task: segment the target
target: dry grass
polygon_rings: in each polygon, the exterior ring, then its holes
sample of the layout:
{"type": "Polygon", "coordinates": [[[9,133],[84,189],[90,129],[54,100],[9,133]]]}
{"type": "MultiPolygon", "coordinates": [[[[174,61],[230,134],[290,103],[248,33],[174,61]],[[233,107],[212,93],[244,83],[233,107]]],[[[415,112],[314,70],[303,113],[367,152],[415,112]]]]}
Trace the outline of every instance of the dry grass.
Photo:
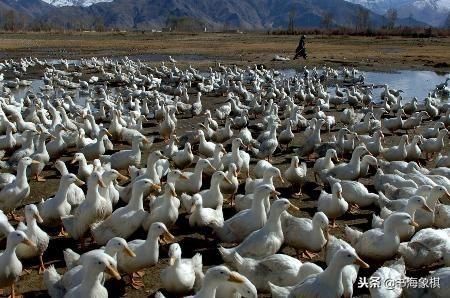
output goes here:
{"type": "Polygon", "coordinates": [[[280,68],[330,64],[332,66],[343,65],[354,66],[364,69],[390,70],[403,68],[416,69],[431,69],[440,63],[440,70],[445,71],[450,70],[450,66],[444,64],[450,62],[450,38],[431,38],[427,39],[395,37],[328,36],[324,35],[308,36],[307,45],[310,59],[303,61],[271,62],[275,53],[292,57],[298,41],[298,36],[280,35],[269,35],[261,33],[245,34],[230,34],[216,33],[194,34],[156,33],[69,33],[65,34],[55,33],[21,33],[17,34],[0,34],[0,58],[12,58],[23,57],[31,55],[46,58],[59,58],[63,57],[74,58],[94,56],[109,56],[163,54],[177,55],[181,54],[200,55],[204,57],[191,63],[198,67],[206,67],[216,60],[241,65],[251,63],[263,63],[268,66],[280,68]]]}

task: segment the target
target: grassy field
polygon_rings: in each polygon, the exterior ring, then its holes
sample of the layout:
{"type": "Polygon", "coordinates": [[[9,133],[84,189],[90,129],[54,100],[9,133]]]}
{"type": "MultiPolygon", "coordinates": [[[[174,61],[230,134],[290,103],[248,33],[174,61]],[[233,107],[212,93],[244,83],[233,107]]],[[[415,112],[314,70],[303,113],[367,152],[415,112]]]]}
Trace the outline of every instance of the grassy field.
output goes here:
{"type": "Polygon", "coordinates": [[[187,34],[165,33],[4,33],[0,36],[0,59],[34,56],[42,58],[67,58],[77,59],[81,57],[102,56],[121,56],[126,55],[144,60],[160,60],[159,55],[189,55],[180,57],[181,62],[192,64],[197,67],[207,68],[214,61],[244,65],[251,63],[264,64],[271,67],[282,68],[329,65],[334,66],[353,66],[367,70],[422,69],[433,69],[439,71],[450,71],[450,38],[431,38],[427,39],[415,38],[389,37],[327,36],[307,36],[308,60],[284,61],[270,61],[275,54],[292,57],[298,41],[299,36],[269,35],[261,33],[234,34],[214,33],[187,34]]]}

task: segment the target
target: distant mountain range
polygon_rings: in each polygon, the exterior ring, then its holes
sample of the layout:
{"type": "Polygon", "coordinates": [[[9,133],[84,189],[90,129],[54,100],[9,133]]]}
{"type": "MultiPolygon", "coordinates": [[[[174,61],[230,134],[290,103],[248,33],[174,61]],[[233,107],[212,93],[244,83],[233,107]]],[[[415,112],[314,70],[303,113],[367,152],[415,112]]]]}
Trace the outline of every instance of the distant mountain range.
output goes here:
{"type": "MultiPolygon", "coordinates": [[[[113,0],[44,0],[0,0],[0,13],[5,10],[12,11],[20,15],[25,15],[28,22],[37,22],[65,28],[92,28],[99,25],[106,28],[135,29],[159,29],[168,25],[168,20],[185,17],[191,19],[199,20],[209,30],[219,30],[225,28],[240,28],[249,30],[260,29],[272,29],[287,28],[290,12],[295,11],[294,22],[295,27],[322,27],[324,23],[324,17],[328,16],[327,26],[355,27],[358,23],[358,17],[363,12],[368,18],[372,27],[380,27],[387,24],[387,20],[383,15],[353,3],[343,0],[113,0]]],[[[422,26],[426,24],[407,17],[397,19],[397,25],[422,26]]],[[[351,0],[353,1],[370,2],[370,0],[351,0]]]]}
{"type": "Polygon", "coordinates": [[[49,4],[57,7],[70,6],[78,6],[87,7],[97,3],[104,2],[111,2],[114,0],[42,0],[45,2],[49,4]]]}
{"type": "Polygon", "coordinates": [[[399,17],[406,18],[410,16],[417,20],[435,27],[439,27],[444,25],[450,13],[450,0],[348,0],[346,1],[361,5],[377,13],[383,15],[387,12],[388,9],[396,9],[399,17]]]}

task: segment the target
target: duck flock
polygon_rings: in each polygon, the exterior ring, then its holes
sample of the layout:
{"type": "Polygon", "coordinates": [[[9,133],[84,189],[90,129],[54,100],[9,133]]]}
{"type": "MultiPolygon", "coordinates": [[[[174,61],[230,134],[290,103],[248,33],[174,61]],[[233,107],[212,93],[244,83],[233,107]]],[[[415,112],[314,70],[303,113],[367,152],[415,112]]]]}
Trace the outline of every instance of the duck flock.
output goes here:
{"type": "Polygon", "coordinates": [[[146,286],[142,280],[144,272],[162,261],[166,264],[157,274],[159,291],[151,294],[161,297],[335,297],[369,294],[373,297],[450,297],[450,204],[450,158],[447,154],[450,119],[450,105],[444,102],[450,91],[448,80],[431,88],[426,99],[402,99],[402,92],[385,85],[380,98],[373,98],[374,85],[365,85],[363,75],[355,69],[305,68],[292,77],[285,77],[280,72],[257,65],[242,68],[217,64],[202,72],[192,67],[179,69],[175,60],[154,67],[126,57],[122,59],[92,58],[73,63],[63,59],[56,64],[34,58],[3,61],[0,65],[1,94],[0,125],[1,172],[0,177],[0,235],[2,251],[0,255],[0,287],[14,298],[16,282],[27,279],[24,259],[33,259],[50,297],[109,297],[105,283],[124,278],[130,295],[146,286]],[[62,251],[65,258],[54,265],[54,256],[45,253],[59,239],[70,239],[71,247],[53,247],[53,251],[62,251]],[[57,192],[42,198],[33,197],[35,189],[45,190],[49,179],[59,179],[57,192]],[[206,243],[205,247],[191,247],[185,239],[194,235],[206,243]],[[38,89],[29,87],[34,82],[22,78],[43,80],[38,89]],[[14,90],[27,90],[20,98],[14,90]],[[189,252],[191,258],[182,257],[182,251],[189,252]]]}

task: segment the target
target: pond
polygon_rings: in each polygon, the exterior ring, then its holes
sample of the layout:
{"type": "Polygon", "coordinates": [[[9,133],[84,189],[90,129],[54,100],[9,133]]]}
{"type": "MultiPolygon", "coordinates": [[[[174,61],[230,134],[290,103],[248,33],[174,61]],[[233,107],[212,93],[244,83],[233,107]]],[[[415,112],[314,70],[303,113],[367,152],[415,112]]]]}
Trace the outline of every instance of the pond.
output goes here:
{"type": "MultiPolygon", "coordinates": [[[[403,102],[409,101],[414,97],[418,98],[419,102],[423,102],[428,93],[434,90],[435,86],[441,83],[445,82],[446,78],[450,77],[449,74],[438,73],[431,71],[401,70],[402,71],[388,72],[372,72],[370,71],[360,72],[364,75],[365,79],[364,83],[367,85],[374,84],[376,88],[374,90],[373,97],[374,101],[379,102],[381,101],[380,94],[384,89],[383,85],[388,84],[390,88],[403,90],[405,92],[402,94],[403,102]]],[[[291,77],[299,74],[293,69],[285,69],[280,71],[284,77],[291,77]]],[[[329,89],[330,92],[334,90],[334,87],[329,89]]]]}
{"type": "MultiPolygon", "coordinates": [[[[399,89],[404,91],[402,97],[404,101],[409,101],[414,97],[418,97],[419,102],[423,102],[428,93],[434,90],[435,86],[445,81],[449,77],[449,74],[441,74],[431,71],[420,71],[404,70],[402,71],[385,73],[381,72],[364,72],[365,82],[367,84],[381,85],[388,84],[390,88],[399,89]]],[[[374,91],[374,99],[380,100],[380,94],[384,88],[376,88],[374,91]]]]}

